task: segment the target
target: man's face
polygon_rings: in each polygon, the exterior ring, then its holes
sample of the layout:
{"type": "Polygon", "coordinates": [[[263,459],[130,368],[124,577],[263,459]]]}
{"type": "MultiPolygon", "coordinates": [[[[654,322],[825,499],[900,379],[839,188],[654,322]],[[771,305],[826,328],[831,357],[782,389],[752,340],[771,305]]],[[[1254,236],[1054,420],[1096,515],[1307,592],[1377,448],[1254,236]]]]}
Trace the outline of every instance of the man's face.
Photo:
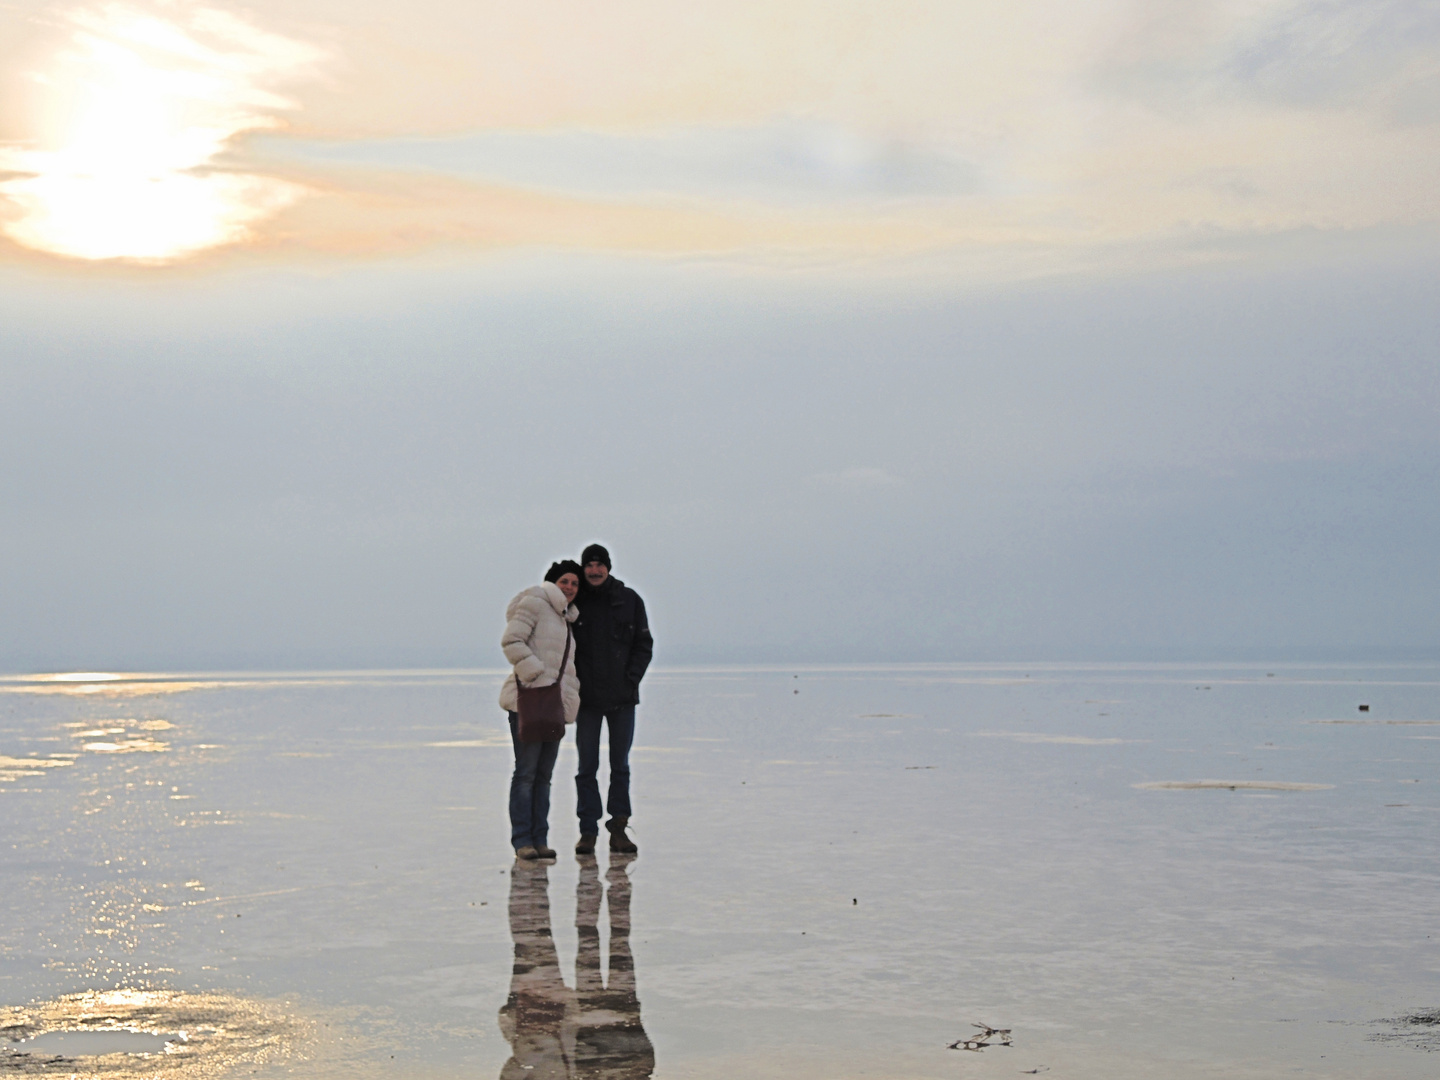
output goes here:
{"type": "Polygon", "coordinates": [[[609,570],[603,562],[597,561],[592,561],[585,564],[583,569],[587,582],[593,587],[597,587],[603,584],[609,576],[609,570]]]}

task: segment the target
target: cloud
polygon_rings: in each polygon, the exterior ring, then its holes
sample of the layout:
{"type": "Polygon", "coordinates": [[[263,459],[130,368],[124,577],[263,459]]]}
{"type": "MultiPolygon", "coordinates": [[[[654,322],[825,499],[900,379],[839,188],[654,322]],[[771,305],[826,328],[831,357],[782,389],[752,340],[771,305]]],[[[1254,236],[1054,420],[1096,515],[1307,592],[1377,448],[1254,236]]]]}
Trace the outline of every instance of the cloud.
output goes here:
{"type": "MultiPolygon", "coordinates": [[[[1440,142],[1429,129],[1393,123],[1403,107],[1420,124],[1440,49],[1427,5],[1383,0],[1378,16],[1353,3],[1276,0],[1128,4],[1097,10],[1035,0],[1002,12],[976,4],[918,5],[884,24],[863,24],[855,4],[798,14],[805,41],[762,22],[749,7],[707,11],[705,48],[668,15],[626,27],[636,42],[627,67],[573,54],[573,26],[544,41],[519,15],[506,40],[475,37],[475,62],[452,70],[456,93],[387,132],[359,131],[354,113],[370,91],[358,85],[348,113],[333,112],[334,134],[312,127],[304,139],[270,133],[248,141],[255,160],[335,195],[325,220],[343,235],[318,232],[289,214],[284,229],[295,244],[390,251],[429,244],[591,247],[670,254],[737,255],[758,261],[928,259],[943,272],[991,278],[1214,257],[1220,244],[1232,244],[1231,258],[1279,233],[1433,221],[1440,142]],[[544,79],[499,54],[528,42],[544,79]],[[379,218],[352,195],[375,183],[386,191],[379,218]],[[522,194],[535,212],[512,217],[488,209],[522,194]],[[584,83],[556,58],[570,57],[592,76],[584,83]],[[405,191],[439,191],[444,199],[407,200],[405,191]],[[513,87],[495,83],[497,70],[513,75],[513,87]],[[437,111],[451,132],[435,131],[437,111]]],[[[606,41],[615,28],[589,27],[606,41]]]]}
{"type": "Polygon", "coordinates": [[[1433,58],[1440,41],[1440,5],[1424,0],[1328,0],[1286,5],[1241,42],[1225,68],[1234,79],[1276,99],[1298,104],[1352,104],[1356,98],[1393,91],[1396,84],[1420,79],[1433,93],[1440,77],[1433,58]]]}
{"type": "Polygon", "coordinates": [[[1297,109],[1361,109],[1389,119],[1436,121],[1440,102],[1440,7],[1431,0],[1264,0],[1240,4],[1229,0],[1151,0],[1126,19],[1096,66],[1100,83],[1124,88],[1147,101],[1212,108],[1248,101],[1297,109]]]}
{"type": "Polygon", "coordinates": [[[605,198],[694,197],[719,201],[754,200],[766,202],[951,197],[975,193],[980,183],[975,166],[945,148],[896,137],[876,137],[837,123],[783,119],[748,127],[696,127],[652,132],[554,131],[491,131],[447,138],[307,142],[273,137],[258,144],[262,151],[303,162],[431,171],[536,189],[605,198]]]}
{"type": "Polygon", "coordinates": [[[45,252],[84,259],[167,260],[247,238],[254,224],[301,197],[301,187],[274,177],[218,169],[215,161],[237,134],[279,126],[278,114],[296,105],[275,91],[279,84],[312,73],[324,55],[315,47],[264,31],[218,9],[185,5],[146,8],[109,4],[74,10],[64,18],[65,39],[32,74],[34,135],[28,146],[0,149],[0,168],[13,174],[0,185],[10,210],[2,230],[17,243],[45,252]]]}

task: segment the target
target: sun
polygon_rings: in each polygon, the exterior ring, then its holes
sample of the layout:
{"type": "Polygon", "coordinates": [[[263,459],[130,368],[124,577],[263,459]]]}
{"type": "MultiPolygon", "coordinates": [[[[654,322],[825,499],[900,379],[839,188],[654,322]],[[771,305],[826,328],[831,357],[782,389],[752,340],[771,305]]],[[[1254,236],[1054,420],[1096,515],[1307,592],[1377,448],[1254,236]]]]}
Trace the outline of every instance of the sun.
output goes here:
{"type": "Polygon", "coordinates": [[[167,5],[163,14],[118,4],[73,12],[67,19],[67,39],[33,75],[40,136],[32,146],[0,148],[0,168],[12,175],[0,184],[0,193],[12,206],[3,230],[14,241],[39,251],[88,260],[124,259],[163,262],[247,238],[253,224],[302,197],[304,188],[277,178],[222,169],[216,162],[238,134],[279,126],[279,114],[296,106],[272,87],[311,73],[325,55],[314,47],[264,31],[216,9],[167,5]]]}

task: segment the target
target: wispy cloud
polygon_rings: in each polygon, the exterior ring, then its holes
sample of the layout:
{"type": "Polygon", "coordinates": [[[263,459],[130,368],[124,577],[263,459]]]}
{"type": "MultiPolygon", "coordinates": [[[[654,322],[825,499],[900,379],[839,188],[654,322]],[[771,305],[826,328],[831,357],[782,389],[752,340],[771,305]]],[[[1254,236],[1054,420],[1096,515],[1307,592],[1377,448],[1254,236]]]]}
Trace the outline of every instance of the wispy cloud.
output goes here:
{"type": "Polygon", "coordinates": [[[896,136],[879,137],[836,123],[790,118],[744,127],[701,126],[648,132],[558,131],[492,131],[447,138],[315,141],[275,138],[252,144],[264,152],[293,161],[435,172],[548,191],[604,198],[696,198],[720,202],[753,201],[773,204],[951,197],[975,193],[980,181],[974,165],[946,148],[896,136]]]}
{"type": "Polygon", "coordinates": [[[1440,5],[1422,0],[1329,0],[1284,5],[1238,42],[1224,69],[1226,74],[1251,91],[1284,103],[1300,106],[1352,107],[1365,104],[1396,119],[1433,121],[1440,117],[1440,65],[1435,62],[1440,46],[1440,5]]]}
{"type": "Polygon", "coordinates": [[[1367,111],[1378,117],[1395,116],[1398,108],[1422,98],[1430,100],[1429,119],[1435,119],[1440,78],[1440,7],[1429,0],[1145,0],[1120,25],[1093,65],[1101,84],[1130,91],[1137,98],[1165,108],[1182,102],[1193,108],[1213,108],[1222,104],[1265,103],[1299,109],[1336,108],[1367,111]]]}
{"type": "MultiPolygon", "coordinates": [[[[1087,10],[1053,0],[1027,0],[1003,11],[979,3],[919,3],[880,23],[849,2],[804,12],[779,0],[805,34],[794,35],[750,6],[703,6],[704,41],[694,37],[698,23],[655,10],[618,28],[581,15],[576,25],[545,31],[529,16],[508,16],[506,39],[473,35],[474,63],[437,66],[455,83],[442,108],[415,111],[409,132],[392,119],[389,134],[362,127],[356,115],[366,91],[303,139],[271,134],[251,140],[251,153],[335,195],[324,220],[358,225],[341,246],[501,243],[789,259],[932,258],[994,276],[1206,256],[1217,242],[1261,243],[1276,233],[1432,220],[1440,146],[1420,104],[1440,62],[1431,3],[1382,0],[1376,12],[1350,0],[1163,0],[1087,10]],[[587,35],[608,41],[623,29],[637,45],[608,68],[575,43],[587,35]],[[504,50],[524,44],[535,65],[518,69],[504,50]],[[519,198],[528,209],[517,217],[495,209],[519,198]]],[[[285,218],[292,242],[328,246],[303,213],[285,218]]],[[[411,83],[440,77],[405,67],[411,83]]]]}

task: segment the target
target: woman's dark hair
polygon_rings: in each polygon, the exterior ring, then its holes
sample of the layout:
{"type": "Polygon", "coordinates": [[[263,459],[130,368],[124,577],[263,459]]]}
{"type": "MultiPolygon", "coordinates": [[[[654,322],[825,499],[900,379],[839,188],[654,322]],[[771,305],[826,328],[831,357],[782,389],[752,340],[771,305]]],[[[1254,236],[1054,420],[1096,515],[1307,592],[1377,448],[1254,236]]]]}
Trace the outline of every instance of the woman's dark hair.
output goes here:
{"type": "Polygon", "coordinates": [[[545,582],[557,582],[560,577],[568,573],[574,574],[578,578],[583,578],[583,571],[579,564],[573,560],[568,559],[554,562],[543,578],[545,582]]]}

